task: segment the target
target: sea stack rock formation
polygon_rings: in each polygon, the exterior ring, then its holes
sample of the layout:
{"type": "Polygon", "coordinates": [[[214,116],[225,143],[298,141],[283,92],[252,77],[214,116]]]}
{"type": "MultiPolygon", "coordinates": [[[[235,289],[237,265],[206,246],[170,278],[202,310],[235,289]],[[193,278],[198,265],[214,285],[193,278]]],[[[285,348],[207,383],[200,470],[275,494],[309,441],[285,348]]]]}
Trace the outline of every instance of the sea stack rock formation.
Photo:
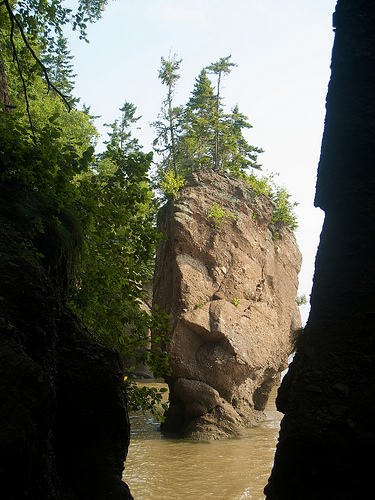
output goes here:
{"type": "Polygon", "coordinates": [[[167,203],[159,213],[159,229],[167,238],[158,246],[154,284],[154,302],[171,316],[171,341],[166,347],[169,353],[172,375],[166,378],[170,389],[170,404],[162,430],[194,439],[215,439],[244,434],[245,428],[261,420],[271,388],[280,381],[280,372],[286,368],[290,346],[290,333],[302,325],[296,301],[298,277],[302,259],[293,232],[287,228],[279,229],[277,233],[271,223],[274,205],[268,197],[256,194],[246,182],[209,170],[192,173],[176,201],[167,203]]]}

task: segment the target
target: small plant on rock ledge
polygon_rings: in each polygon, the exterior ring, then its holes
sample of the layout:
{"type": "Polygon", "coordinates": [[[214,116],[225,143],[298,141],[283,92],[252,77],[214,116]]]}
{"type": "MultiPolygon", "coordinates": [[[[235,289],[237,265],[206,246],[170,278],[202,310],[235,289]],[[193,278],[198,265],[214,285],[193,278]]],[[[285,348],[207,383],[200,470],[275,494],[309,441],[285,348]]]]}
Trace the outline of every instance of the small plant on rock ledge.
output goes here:
{"type": "Polygon", "coordinates": [[[216,203],[214,203],[208,213],[208,218],[213,220],[211,224],[215,229],[220,230],[221,228],[220,224],[229,222],[230,218],[234,219],[232,220],[237,220],[237,219],[236,215],[231,212],[230,210],[226,210],[222,207],[216,203]]]}
{"type": "Polygon", "coordinates": [[[202,307],[205,303],[205,301],[203,301],[194,305],[194,309],[198,309],[202,307]]]}
{"type": "Polygon", "coordinates": [[[234,307],[239,307],[239,306],[241,302],[241,298],[233,298],[232,303],[234,305],[236,306],[234,307]]]}

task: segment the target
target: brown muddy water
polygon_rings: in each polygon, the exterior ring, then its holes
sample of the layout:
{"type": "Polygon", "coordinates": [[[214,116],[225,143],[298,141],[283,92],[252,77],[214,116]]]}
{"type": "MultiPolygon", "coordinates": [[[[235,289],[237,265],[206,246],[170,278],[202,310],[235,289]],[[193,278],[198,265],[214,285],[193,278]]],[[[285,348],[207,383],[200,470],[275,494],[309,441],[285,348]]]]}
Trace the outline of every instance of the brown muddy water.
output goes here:
{"type": "MultiPolygon", "coordinates": [[[[209,442],[198,442],[164,438],[159,431],[159,424],[141,414],[131,414],[131,441],[123,478],[129,486],[135,500],[185,500],[191,498],[198,500],[241,500],[245,499],[264,500],[263,488],[267,483],[271,471],[282,414],[276,411],[275,402],[277,388],[274,388],[265,411],[267,420],[248,430],[247,437],[209,442]]],[[[153,386],[162,387],[167,385],[152,383],[153,386]]]]}

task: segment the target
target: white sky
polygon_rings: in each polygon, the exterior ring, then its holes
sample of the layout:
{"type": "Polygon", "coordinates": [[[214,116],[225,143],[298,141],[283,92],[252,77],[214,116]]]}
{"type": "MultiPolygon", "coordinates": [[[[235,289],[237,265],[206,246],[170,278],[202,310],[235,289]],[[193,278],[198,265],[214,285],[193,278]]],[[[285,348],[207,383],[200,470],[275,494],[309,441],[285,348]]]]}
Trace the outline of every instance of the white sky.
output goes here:
{"type": "MultiPolygon", "coordinates": [[[[103,123],[110,123],[120,116],[119,109],[126,100],[137,106],[137,115],[143,115],[138,124],[142,129],[135,132],[146,152],[151,151],[151,144],[155,136],[148,124],[156,119],[166,90],[158,78],[161,56],[167,58],[170,50],[182,59],[179,81],[174,105],[185,104],[190,96],[195,80],[202,68],[229,55],[238,66],[225,79],[222,86],[222,95],[228,112],[236,103],[254,127],[245,133],[248,142],[265,150],[258,158],[264,171],[280,173],[275,182],[286,187],[294,201],[301,203],[296,209],[300,227],[295,233],[303,257],[299,293],[309,295],[311,291],[315,257],[324,213],[313,207],[316,178],[325,114],[325,100],[330,74],[330,61],[333,42],[332,17],[337,0],[110,0],[101,20],[88,28],[89,44],[78,40],[77,35],[69,35],[71,52],[74,57],[76,80],[76,93],[95,115],[101,115],[96,124],[106,140],[106,128],[101,127],[103,123]]],[[[301,311],[303,322],[307,320],[309,306],[302,306],[301,311]]],[[[73,6],[76,2],[70,0],[65,3],[73,6]]]]}

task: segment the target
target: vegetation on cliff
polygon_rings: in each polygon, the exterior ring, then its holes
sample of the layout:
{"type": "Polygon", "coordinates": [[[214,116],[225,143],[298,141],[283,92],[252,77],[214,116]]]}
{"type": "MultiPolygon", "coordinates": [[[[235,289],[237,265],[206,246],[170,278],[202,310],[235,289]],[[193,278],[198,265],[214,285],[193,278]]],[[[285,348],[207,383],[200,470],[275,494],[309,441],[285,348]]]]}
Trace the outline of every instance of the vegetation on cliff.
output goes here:
{"type": "Polygon", "coordinates": [[[274,174],[260,175],[254,172],[262,169],[257,156],[264,150],[248,143],[243,132],[252,127],[245,115],[240,112],[239,106],[235,105],[229,114],[224,112],[223,98],[220,87],[222,80],[237,65],[230,61],[231,56],[225,57],[203,69],[197,78],[189,100],[185,106],[174,106],[174,94],[180,74],[178,73],[182,60],[170,54],[168,59],[161,58],[160,80],[167,88],[167,95],[164,101],[157,121],[152,124],[156,132],[154,147],[159,157],[155,179],[156,185],[167,199],[177,198],[179,189],[184,185],[186,176],[193,171],[204,169],[211,169],[244,180],[259,194],[264,194],[271,198],[275,204],[273,223],[278,229],[285,226],[293,230],[297,228],[297,219],[292,209],[298,204],[290,200],[290,196],[284,187],[278,186],[274,181],[274,174]],[[216,91],[209,77],[209,73],[216,76],[216,91]]]}

